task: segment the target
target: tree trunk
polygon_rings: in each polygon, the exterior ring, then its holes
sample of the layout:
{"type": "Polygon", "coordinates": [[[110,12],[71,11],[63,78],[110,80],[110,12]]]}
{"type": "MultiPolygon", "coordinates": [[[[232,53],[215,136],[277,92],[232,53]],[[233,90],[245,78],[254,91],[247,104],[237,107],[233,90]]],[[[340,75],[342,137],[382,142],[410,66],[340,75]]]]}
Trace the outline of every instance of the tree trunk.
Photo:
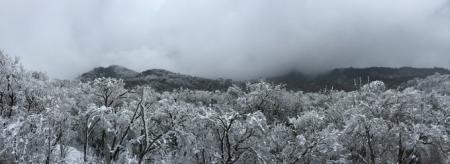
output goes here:
{"type": "Polygon", "coordinates": [[[202,149],[202,154],[203,164],[206,164],[205,153],[205,149],[202,149]]]}
{"type": "MultiPolygon", "coordinates": [[[[88,138],[89,132],[88,123],[88,119],[86,119],[85,130],[85,137],[84,135],[85,141],[84,146],[83,151],[84,149],[83,154],[84,158],[84,162],[87,162],[87,154],[88,138]]],[[[88,116],[87,118],[89,118],[88,116]]]]}
{"type": "Polygon", "coordinates": [[[367,142],[369,150],[369,163],[371,164],[375,164],[375,160],[376,158],[375,156],[373,147],[371,139],[372,139],[372,136],[370,135],[370,131],[366,126],[366,132],[367,142]]]}
{"type": "Polygon", "coordinates": [[[52,134],[50,130],[49,130],[47,138],[48,138],[48,142],[47,147],[48,151],[47,149],[47,154],[45,163],[48,164],[50,164],[51,157],[52,151],[52,147],[51,138],[52,134]]]}
{"type": "Polygon", "coordinates": [[[399,148],[398,153],[398,158],[397,163],[399,164],[403,164],[405,163],[404,160],[403,156],[404,152],[404,150],[402,144],[402,134],[400,131],[398,143],[399,148]]]}
{"type": "Polygon", "coordinates": [[[145,154],[141,154],[140,156],[139,154],[139,159],[138,164],[142,164],[143,160],[145,156],[145,154]]]}
{"type": "Polygon", "coordinates": [[[62,142],[60,144],[60,157],[61,159],[65,159],[65,151],[64,153],[65,149],[65,148],[62,142]]]}

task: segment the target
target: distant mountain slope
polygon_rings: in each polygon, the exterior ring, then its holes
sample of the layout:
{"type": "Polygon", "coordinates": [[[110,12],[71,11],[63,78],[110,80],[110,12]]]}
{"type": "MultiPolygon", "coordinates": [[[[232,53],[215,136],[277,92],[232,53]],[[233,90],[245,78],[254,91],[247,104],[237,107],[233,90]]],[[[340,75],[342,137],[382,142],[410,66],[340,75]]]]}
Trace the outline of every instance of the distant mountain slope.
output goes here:
{"type": "Polygon", "coordinates": [[[103,77],[119,78],[123,79],[126,84],[126,88],[131,88],[138,85],[146,85],[151,87],[158,91],[171,91],[175,89],[181,88],[185,88],[195,90],[208,90],[212,91],[217,90],[225,90],[232,86],[232,80],[218,79],[210,79],[197,77],[175,73],[166,70],[158,69],[153,69],[144,71],[140,73],[120,66],[111,66],[109,67],[98,67],[87,73],[82,74],[79,78],[82,81],[90,81],[96,78],[103,77]]]}
{"type": "Polygon", "coordinates": [[[225,90],[229,88],[232,84],[232,80],[218,79],[210,79],[197,77],[175,73],[166,70],[156,69],[151,69],[153,70],[148,70],[141,73],[134,77],[126,79],[125,80],[128,86],[144,85],[148,85],[160,91],[166,91],[181,88],[186,88],[196,90],[208,90],[212,91],[217,90],[225,90]]]}
{"type": "Polygon", "coordinates": [[[112,65],[108,67],[98,67],[86,73],[83,74],[78,78],[82,81],[90,81],[100,77],[120,78],[125,79],[137,76],[139,73],[133,70],[126,68],[122,66],[114,65],[112,65]]]}
{"type": "MultiPolygon", "coordinates": [[[[286,84],[286,88],[290,90],[300,90],[308,92],[315,92],[320,90],[333,88],[339,90],[351,91],[358,87],[354,84],[366,83],[369,81],[380,80],[384,82],[388,88],[396,88],[408,81],[418,78],[423,78],[437,73],[442,74],[450,74],[449,70],[441,68],[419,68],[405,67],[397,68],[375,67],[369,68],[346,68],[336,69],[314,76],[304,74],[298,71],[293,71],[283,75],[267,78],[267,81],[278,84],[286,84]]],[[[233,84],[243,85],[243,82],[220,79],[210,79],[175,73],[166,70],[158,69],[152,69],[139,73],[121,66],[114,66],[107,67],[98,67],[89,72],[83,74],[78,78],[83,81],[89,81],[99,77],[123,78],[126,84],[126,87],[131,88],[138,85],[148,85],[159,91],[170,91],[174,89],[183,88],[198,90],[225,90],[233,84]]]]}
{"type": "Polygon", "coordinates": [[[384,82],[388,88],[397,88],[403,83],[416,78],[423,78],[437,73],[442,74],[450,74],[449,70],[441,68],[419,68],[405,67],[397,68],[375,67],[368,68],[347,68],[335,69],[325,73],[314,76],[308,76],[296,71],[280,76],[269,78],[267,80],[276,83],[281,83],[286,84],[287,89],[310,91],[318,91],[326,88],[330,89],[332,87],[335,89],[348,91],[355,90],[360,83],[368,83],[368,81],[380,80],[384,82]]]}

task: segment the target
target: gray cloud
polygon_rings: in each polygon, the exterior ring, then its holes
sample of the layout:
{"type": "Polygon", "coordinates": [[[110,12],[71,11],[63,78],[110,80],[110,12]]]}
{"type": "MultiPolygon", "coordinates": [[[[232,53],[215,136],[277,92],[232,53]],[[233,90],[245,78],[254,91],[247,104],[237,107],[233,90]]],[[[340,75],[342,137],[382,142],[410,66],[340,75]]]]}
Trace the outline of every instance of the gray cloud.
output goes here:
{"type": "Polygon", "coordinates": [[[48,72],[52,77],[63,78],[71,78],[98,65],[120,64],[138,70],[153,68],[163,68],[178,72],[210,77],[249,78],[270,74],[295,68],[309,72],[321,71],[337,67],[392,66],[411,66],[428,67],[433,66],[450,67],[450,4],[444,0],[291,0],[185,0],[78,0],[74,1],[46,0],[33,1],[25,0],[0,0],[0,48],[12,56],[20,56],[26,68],[48,72]]]}

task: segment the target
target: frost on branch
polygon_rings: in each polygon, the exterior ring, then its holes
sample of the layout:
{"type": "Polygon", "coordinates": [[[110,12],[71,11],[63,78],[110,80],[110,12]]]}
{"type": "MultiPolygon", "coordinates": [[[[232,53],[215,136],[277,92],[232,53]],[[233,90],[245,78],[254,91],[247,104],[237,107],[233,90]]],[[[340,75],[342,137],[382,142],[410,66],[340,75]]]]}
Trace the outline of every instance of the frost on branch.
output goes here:
{"type": "Polygon", "coordinates": [[[435,75],[422,79],[413,80],[398,89],[386,89],[384,82],[376,81],[363,86],[358,90],[350,92],[331,90],[315,93],[287,91],[282,85],[274,85],[266,82],[248,83],[244,87],[232,86],[226,92],[216,91],[200,91],[180,89],[169,92],[158,92],[151,88],[143,86],[125,90],[123,79],[100,78],[88,83],[73,81],[48,79],[45,74],[23,70],[18,61],[4,54],[0,54],[0,163],[198,163],[202,164],[213,163],[231,164],[236,163],[365,163],[373,164],[380,163],[450,163],[450,103],[449,89],[450,79],[448,75],[435,75]]]}

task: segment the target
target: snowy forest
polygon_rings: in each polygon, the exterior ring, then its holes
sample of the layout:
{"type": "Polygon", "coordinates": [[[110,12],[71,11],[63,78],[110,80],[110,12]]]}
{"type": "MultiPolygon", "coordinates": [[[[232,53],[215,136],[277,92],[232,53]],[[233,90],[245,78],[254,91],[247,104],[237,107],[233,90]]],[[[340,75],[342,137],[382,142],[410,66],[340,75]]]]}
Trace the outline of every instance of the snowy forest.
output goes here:
{"type": "Polygon", "coordinates": [[[27,163],[103,163],[107,164],[120,163],[140,164],[145,163],[196,163],[200,164],[215,163],[229,164],[256,163],[304,164],[327,163],[365,163],[369,164],[388,163],[406,164],[415,163],[450,163],[450,76],[436,74],[427,78],[408,81],[402,89],[387,89],[381,80],[368,83],[354,82],[360,88],[355,91],[324,90],[320,92],[297,92],[286,90],[283,85],[275,85],[267,82],[247,83],[244,87],[233,86],[224,91],[202,91],[179,89],[168,92],[157,92],[151,88],[144,86],[126,89],[121,79],[99,78],[89,82],[50,79],[46,74],[27,70],[22,67],[18,59],[0,53],[0,164],[27,163]]]}

